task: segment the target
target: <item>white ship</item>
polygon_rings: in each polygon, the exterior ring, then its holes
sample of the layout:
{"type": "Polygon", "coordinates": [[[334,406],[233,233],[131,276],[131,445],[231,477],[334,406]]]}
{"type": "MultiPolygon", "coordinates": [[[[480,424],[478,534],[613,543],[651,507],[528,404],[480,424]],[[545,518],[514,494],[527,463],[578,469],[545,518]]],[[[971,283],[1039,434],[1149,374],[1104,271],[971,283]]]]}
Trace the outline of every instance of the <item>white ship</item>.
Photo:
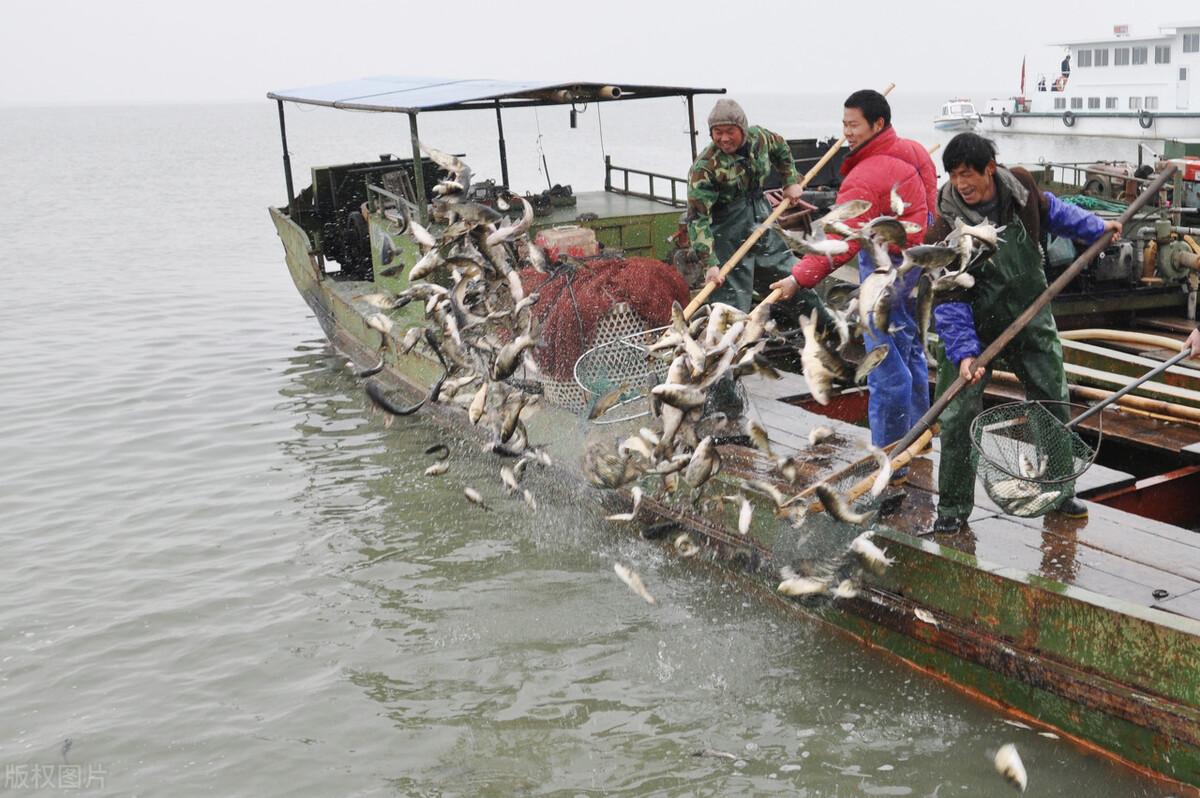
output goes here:
{"type": "Polygon", "coordinates": [[[1200,100],[1190,87],[1200,65],[1200,22],[1159,27],[1157,36],[1131,36],[1127,25],[1114,26],[1112,37],[1061,43],[1067,54],[1056,70],[1041,74],[1026,96],[1023,67],[1021,96],[990,99],[982,116],[981,132],[1090,136],[1152,140],[1200,141],[1200,100]]]}

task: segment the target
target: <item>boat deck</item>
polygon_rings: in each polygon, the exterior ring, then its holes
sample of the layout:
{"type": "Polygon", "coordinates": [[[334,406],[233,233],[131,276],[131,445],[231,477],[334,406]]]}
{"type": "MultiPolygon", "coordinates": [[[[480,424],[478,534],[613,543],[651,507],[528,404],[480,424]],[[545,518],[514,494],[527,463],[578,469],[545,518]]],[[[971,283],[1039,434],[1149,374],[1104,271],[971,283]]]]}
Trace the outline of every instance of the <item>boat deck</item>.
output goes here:
{"type": "Polygon", "coordinates": [[[595,214],[602,219],[608,219],[635,216],[657,215],[667,213],[682,213],[683,209],[665,203],[634,196],[624,195],[606,191],[589,191],[576,194],[576,206],[553,207],[549,215],[536,218],[534,223],[537,227],[575,223],[580,214],[588,213],[595,214]]]}
{"type": "MultiPolygon", "coordinates": [[[[1081,521],[1052,514],[1038,518],[1021,518],[1005,515],[993,504],[977,482],[975,508],[964,531],[951,535],[930,535],[936,512],[936,469],[939,448],[935,438],[933,452],[914,460],[905,487],[906,498],[901,508],[882,523],[899,532],[919,536],[1000,567],[1009,568],[1093,592],[1099,600],[1112,599],[1200,620],[1200,534],[1088,501],[1090,517],[1081,521]],[[1158,600],[1153,593],[1165,590],[1166,596],[1158,600]]],[[[796,404],[809,398],[807,386],[802,376],[788,375],[776,382],[755,378],[746,381],[753,413],[767,429],[773,445],[781,454],[803,454],[811,449],[807,437],[812,427],[821,425],[833,428],[844,443],[826,467],[830,471],[863,457],[870,433],[864,428],[797,410],[796,404]]],[[[1134,476],[1095,464],[1076,484],[1081,496],[1133,484],[1134,476]]]]}

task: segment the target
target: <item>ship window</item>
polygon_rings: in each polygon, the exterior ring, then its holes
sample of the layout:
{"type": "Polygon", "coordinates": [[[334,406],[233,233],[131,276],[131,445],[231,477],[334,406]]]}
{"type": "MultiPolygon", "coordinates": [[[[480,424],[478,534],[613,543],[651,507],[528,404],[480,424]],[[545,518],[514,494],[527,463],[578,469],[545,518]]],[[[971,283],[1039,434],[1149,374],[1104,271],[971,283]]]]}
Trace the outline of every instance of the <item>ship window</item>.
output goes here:
{"type": "Polygon", "coordinates": [[[1141,46],[1143,47],[1132,47],[1132,64],[1135,65],[1147,64],[1147,47],[1141,46]]]}
{"type": "Polygon", "coordinates": [[[1155,46],[1155,64],[1166,64],[1170,63],[1170,46],[1155,46]]]}
{"type": "Polygon", "coordinates": [[[1145,109],[1150,110],[1154,110],[1158,108],[1157,96],[1146,96],[1145,98],[1144,105],[1145,109]]]}
{"type": "Polygon", "coordinates": [[[1118,108],[1118,97],[1106,97],[1105,100],[1105,108],[1109,110],[1114,110],[1118,108]]]}
{"type": "Polygon", "coordinates": [[[1141,110],[1141,97],[1129,97],[1129,110],[1141,110]]]}
{"type": "Polygon", "coordinates": [[[1066,109],[1066,98],[1060,97],[1055,97],[1054,100],[1054,108],[1057,110],[1066,109]]]}
{"type": "Polygon", "coordinates": [[[1130,64],[1130,48],[1126,47],[1121,48],[1115,48],[1113,51],[1113,60],[1114,66],[1125,66],[1130,64]]]}
{"type": "Polygon", "coordinates": [[[1087,101],[1087,107],[1090,109],[1100,109],[1100,97],[1089,97],[1087,101]]]}
{"type": "Polygon", "coordinates": [[[1183,34],[1183,52],[1187,53],[1200,52],[1200,33],[1195,33],[1191,34],[1183,34]]]}
{"type": "Polygon", "coordinates": [[[1083,105],[1083,97],[1071,97],[1070,100],[1070,105],[1072,109],[1082,109],[1083,105]]]}
{"type": "Polygon", "coordinates": [[[1188,69],[1185,67],[1181,67],[1179,70],[1179,81],[1186,81],[1188,78],[1188,69]]]}
{"type": "Polygon", "coordinates": [[[1103,66],[1107,66],[1109,62],[1109,52],[1107,48],[1102,49],[1097,49],[1093,51],[1093,56],[1094,66],[1100,67],[1103,66]]]}
{"type": "Polygon", "coordinates": [[[1088,49],[1082,49],[1078,51],[1077,66],[1080,67],[1090,67],[1092,64],[1092,51],[1088,49]]]}

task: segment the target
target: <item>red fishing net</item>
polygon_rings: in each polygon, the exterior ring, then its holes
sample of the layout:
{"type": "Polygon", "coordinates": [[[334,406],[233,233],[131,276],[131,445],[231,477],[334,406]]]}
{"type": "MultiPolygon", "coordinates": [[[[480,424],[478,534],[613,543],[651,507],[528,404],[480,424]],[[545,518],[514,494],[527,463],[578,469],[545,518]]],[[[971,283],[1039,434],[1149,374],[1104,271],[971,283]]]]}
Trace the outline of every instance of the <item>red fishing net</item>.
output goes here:
{"type": "Polygon", "coordinates": [[[541,326],[543,343],[534,352],[534,359],[548,377],[561,381],[571,381],[575,363],[582,353],[593,346],[597,323],[614,305],[624,302],[643,320],[647,329],[669,324],[672,303],[688,304],[689,296],[687,285],[676,268],[652,258],[634,257],[630,258],[598,260],[563,268],[552,274],[541,274],[528,267],[520,273],[526,293],[538,292],[540,296],[532,311],[541,326]]]}

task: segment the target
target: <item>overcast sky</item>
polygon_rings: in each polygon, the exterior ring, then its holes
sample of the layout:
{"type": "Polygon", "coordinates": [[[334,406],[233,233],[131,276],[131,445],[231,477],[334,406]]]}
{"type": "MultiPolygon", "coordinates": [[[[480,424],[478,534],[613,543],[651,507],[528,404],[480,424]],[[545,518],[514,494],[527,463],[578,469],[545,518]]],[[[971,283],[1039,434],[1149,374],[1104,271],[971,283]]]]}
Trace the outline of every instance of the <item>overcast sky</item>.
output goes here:
{"type": "Polygon", "coordinates": [[[1059,53],[1047,44],[1109,33],[1114,23],[1129,23],[1133,33],[1154,33],[1158,25],[1200,20],[1200,0],[1088,0],[1085,4],[1036,0],[977,3],[962,0],[810,2],[608,0],[579,3],[568,0],[425,0],[290,0],[281,3],[250,0],[0,0],[0,105],[255,100],[274,90],[379,74],[654,83],[727,87],[733,92],[843,92],[893,81],[906,90],[970,94],[990,90],[1015,90],[1022,56],[1028,56],[1030,75],[1056,70],[1059,53]]]}

